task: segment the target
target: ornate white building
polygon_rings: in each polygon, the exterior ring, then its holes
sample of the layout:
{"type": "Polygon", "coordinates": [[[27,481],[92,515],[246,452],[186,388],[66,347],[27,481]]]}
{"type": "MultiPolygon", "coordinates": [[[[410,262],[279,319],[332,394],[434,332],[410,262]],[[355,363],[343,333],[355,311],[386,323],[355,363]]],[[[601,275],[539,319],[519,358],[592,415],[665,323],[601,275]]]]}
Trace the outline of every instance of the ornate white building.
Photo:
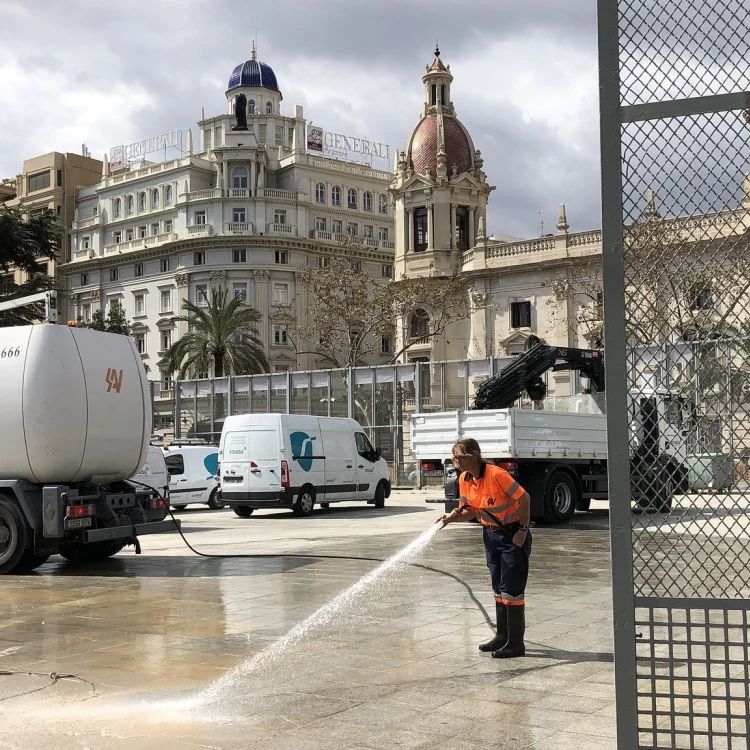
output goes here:
{"type": "Polygon", "coordinates": [[[312,355],[296,356],[284,325],[290,314],[306,323],[305,289],[298,281],[302,269],[322,265],[348,234],[361,238],[361,271],[384,279],[393,278],[394,220],[387,193],[392,173],[306,152],[307,129],[301,105],[290,115],[281,114],[282,94],[271,66],[257,60],[254,50],[251,59],[232,70],[226,93],[226,112],[198,122],[199,144],[188,131],[185,155],[162,163],[140,162],[111,173],[106,157],[101,182],[79,192],[73,229],[71,261],[62,267],[69,298],[68,318],[89,320],[97,308],[106,312],[115,301],[122,305],[152,380],[161,380],[168,391],[168,377],[156,365],[173,341],[185,332],[187,324],[176,321],[185,299],[204,305],[213,285],[225,285],[264,315],[260,333],[274,371],[322,366],[312,355]]]}

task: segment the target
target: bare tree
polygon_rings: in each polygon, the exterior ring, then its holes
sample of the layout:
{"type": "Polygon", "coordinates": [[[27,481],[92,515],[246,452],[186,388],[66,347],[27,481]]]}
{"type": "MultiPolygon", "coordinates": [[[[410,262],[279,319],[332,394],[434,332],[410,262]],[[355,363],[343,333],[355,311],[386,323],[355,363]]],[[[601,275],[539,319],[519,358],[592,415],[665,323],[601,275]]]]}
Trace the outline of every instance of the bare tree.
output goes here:
{"type": "Polygon", "coordinates": [[[307,292],[306,310],[308,322],[300,325],[289,313],[289,334],[298,354],[314,354],[330,367],[339,369],[356,366],[381,357],[384,364],[398,362],[403,354],[419,342],[440,336],[454,323],[468,318],[477,309],[486,304],[484,297],[473,293],[470,280],[466,278],[421,278],[392,280],[367,274],[362,268],[367,252],[355,238],[349,238],[328,258],[326,266],[309,269],[303,273],[301,281],[307,292]],[[415,315],[420,318],[421,325],[410,328],[415,315]],[[405,327],[399,338],[396,334],[399,322],[405,327]],[[384,339],[390,342],[390,347],[383,347],[384,339]]]}

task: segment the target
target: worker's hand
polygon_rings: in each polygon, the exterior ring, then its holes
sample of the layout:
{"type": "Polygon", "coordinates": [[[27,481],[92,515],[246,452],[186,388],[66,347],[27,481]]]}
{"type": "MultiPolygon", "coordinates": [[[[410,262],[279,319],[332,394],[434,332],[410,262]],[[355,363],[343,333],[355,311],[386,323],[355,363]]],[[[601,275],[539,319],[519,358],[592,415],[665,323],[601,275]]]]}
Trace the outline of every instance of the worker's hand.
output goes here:
{"type": "Polygon", "coordinates": [[[451,513],[442,515],[436,522],[437,523],[442,521],[445,526],[455,520],[460,514],[459,509],[454,509],[451,513]]]}
{"type": "Polygon", "coordinates": [[[519,529],[513,536],[512,541],[515,546],[520,548],[524,545],[528,532],[525,530],[519,529]]]}

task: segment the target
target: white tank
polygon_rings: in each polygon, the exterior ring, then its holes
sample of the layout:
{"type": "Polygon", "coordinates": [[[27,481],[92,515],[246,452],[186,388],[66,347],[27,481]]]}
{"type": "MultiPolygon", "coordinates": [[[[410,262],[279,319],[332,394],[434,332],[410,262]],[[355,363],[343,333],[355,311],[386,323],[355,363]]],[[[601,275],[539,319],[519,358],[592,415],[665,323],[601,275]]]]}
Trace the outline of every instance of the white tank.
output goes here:
{"type": "Polygon", "coordinates": [[[151,433],[151,406],[146,373],[131,337],[58,325],[0,327],[0,479],[25,479],[37,483],[105,482],[132,477],[144,463],[151,433]]]}

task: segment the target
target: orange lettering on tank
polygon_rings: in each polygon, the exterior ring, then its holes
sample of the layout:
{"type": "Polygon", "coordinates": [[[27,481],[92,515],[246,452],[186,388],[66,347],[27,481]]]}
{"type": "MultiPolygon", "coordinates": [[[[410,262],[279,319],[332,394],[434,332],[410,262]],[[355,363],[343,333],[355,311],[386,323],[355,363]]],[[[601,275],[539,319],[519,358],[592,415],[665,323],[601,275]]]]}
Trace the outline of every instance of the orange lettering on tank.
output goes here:
{"type": "Polygon", "coordinates": [[[114,368],[109,368],[106,375],[107,389],[108,394],[113,390],[119,394],[121,390],[122,385],[123,373],[123,369],[118,370],[114,368]]]}

